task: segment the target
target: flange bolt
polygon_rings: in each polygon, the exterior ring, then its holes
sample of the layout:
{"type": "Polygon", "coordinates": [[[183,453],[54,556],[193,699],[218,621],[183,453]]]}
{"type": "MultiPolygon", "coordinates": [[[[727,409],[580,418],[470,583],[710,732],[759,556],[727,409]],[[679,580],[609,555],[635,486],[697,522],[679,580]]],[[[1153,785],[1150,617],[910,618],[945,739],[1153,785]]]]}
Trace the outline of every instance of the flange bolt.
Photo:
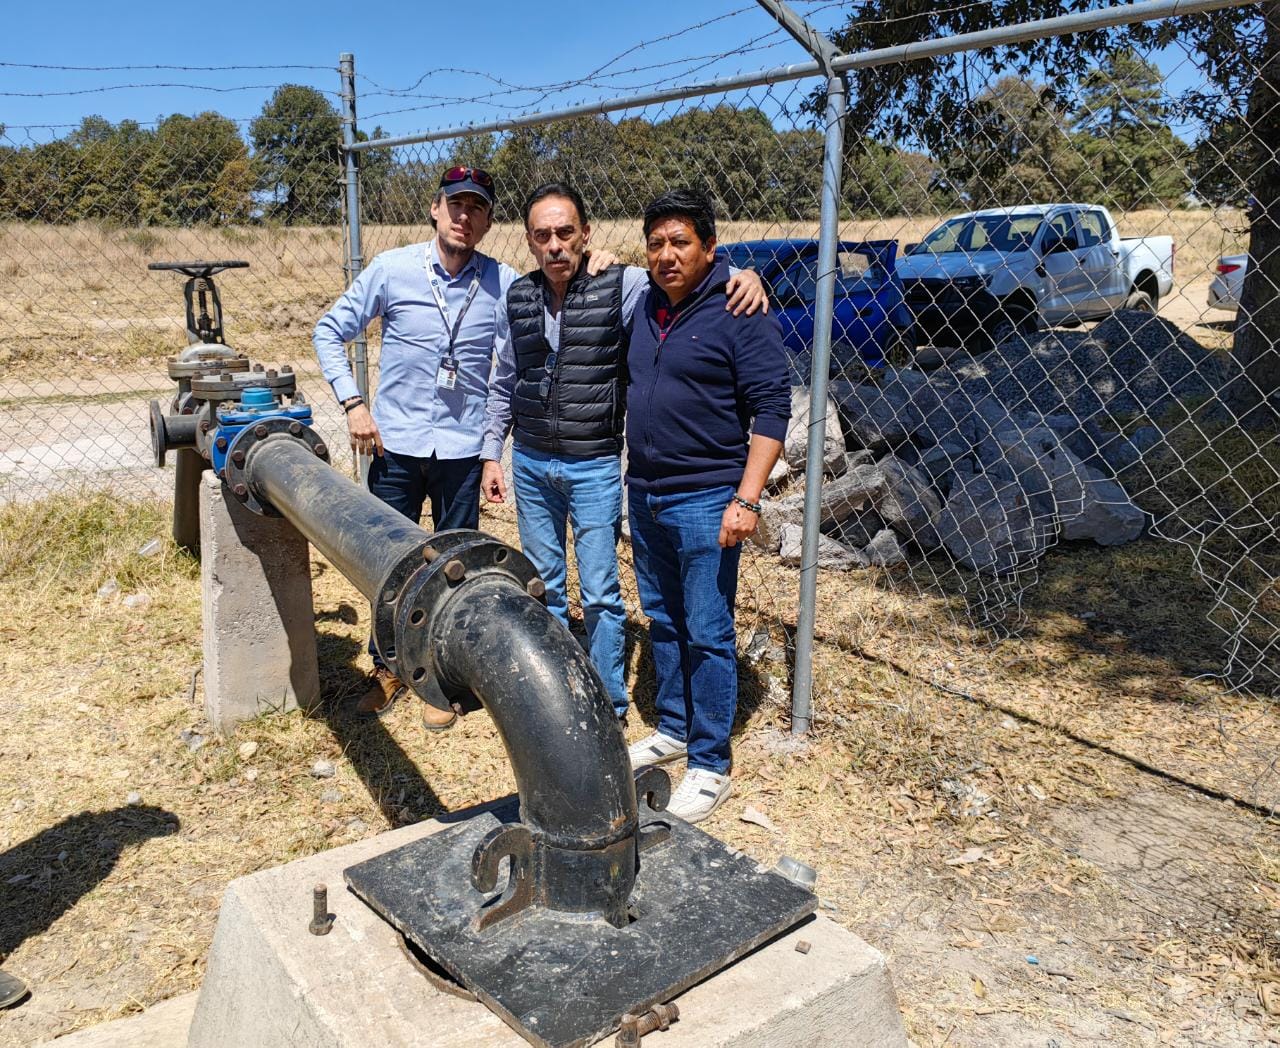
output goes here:
{"type": "Polygon", "coordinates": [[[313,892],[313,915],[309,927],[310,933],[317,936],[327,935],[332,929],[335,917],[328,912],[327,899],[327,886],[322,883],[314,885],[313,892]]]}
{"type": "Polygon", "coordinates": [[[466,570],[464,564],[459,560],[455,559],[448,562],[444,568],[444,574],[447,580],[453,583],[460,582],[465,576],[466,570]]]}

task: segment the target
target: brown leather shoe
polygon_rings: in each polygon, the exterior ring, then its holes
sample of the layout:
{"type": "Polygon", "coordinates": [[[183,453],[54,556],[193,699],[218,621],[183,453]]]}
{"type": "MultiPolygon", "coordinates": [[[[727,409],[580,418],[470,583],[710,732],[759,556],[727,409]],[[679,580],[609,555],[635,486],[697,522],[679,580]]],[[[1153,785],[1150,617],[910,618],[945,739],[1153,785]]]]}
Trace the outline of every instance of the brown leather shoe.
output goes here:
{"type": "Polygon", "coordinates": [[[357,701],[355,709],[358,716],[363,718],[382,717],[391,711],[397,701],[408,689],[391,671],[383,667],[376,667],[370,679],[370,687],[357,701]]]}
{"type": "Polygon", "coordinates": [[[424,701],[422,708],[422,721],[424,729],[428,731],[442,731],[453,727],[457,719],[457,715],[452,711],[444,711],[424,701]]]}

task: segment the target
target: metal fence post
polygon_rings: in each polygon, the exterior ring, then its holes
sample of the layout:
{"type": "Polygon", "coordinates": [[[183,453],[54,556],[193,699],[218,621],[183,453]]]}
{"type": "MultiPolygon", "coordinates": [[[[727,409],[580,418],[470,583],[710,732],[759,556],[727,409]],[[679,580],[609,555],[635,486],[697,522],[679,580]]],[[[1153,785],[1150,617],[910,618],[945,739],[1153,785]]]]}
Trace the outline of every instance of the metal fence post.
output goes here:
{"type": "Polygon", "coordinates": [[[810,404],[803,518],[800,587],[792,700],[792,733],[803,734],[810,729],[812,700],[812,658],[816,608],[817,562],[827,414],[827,395],[833,322],[840,196],[843,167],[843,133],[847,102],[847,83],[834,66],[841,55],[835,45],[781,0],[756,0],[792,37],[814,56],[827,77],[826,119],[822,179],[819,245],[811,367],[810,404]]]}
{"type": "MultiPolygon", "coordinates": [[[[347,286],[354,282],[363,269],[359,192],[359,155],[352,148],[357,141],[354,54],[342,53],[340,57],[344,167],[345,171],[345,207],[347,223],[347,257],[345,262],[347,286]]],[[[353,342],[354,377],[358,390],[367,403],[371,403],[368,377],[367,341],[363,330],[353,342]]],[[[368,478],[369,458],[358,454],[356,458],[362,483],[368,478]]]]}
{"type": "Polygon", "coordinates": [[[828,78],[818,261],[806,468],[800,586],[792,701],[792,734],[806,734],[811,724],[812,692],[812,658],[816,611],[817,566],[821,490],[823,477],[828,385],[832,333],[840,199],[843,168],[843,135],[847,103],[847,82],[836,73],[828,78]]]}

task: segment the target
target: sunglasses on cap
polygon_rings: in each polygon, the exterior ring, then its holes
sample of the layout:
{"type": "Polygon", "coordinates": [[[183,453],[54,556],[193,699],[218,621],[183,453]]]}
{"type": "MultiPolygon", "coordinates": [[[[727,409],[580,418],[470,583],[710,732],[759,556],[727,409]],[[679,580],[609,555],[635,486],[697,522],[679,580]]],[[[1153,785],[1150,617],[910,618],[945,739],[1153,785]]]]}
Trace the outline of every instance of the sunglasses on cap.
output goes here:
{"type": "Polygon", "coordinates": [[[451,184],[470,180],[477,185],[489,189],[493,188],[493,178],[489,173],[481,169],[467,166],[456,166],[445,171],[440,180],[441,187],[451,184]]]}

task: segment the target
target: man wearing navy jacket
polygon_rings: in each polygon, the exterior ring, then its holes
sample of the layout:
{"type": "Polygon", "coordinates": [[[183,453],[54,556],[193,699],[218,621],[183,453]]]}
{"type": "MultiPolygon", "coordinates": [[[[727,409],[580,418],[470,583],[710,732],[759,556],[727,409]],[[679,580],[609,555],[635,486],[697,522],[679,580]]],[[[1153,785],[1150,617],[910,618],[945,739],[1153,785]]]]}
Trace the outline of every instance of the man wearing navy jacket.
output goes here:
{"type": "Polygon", "coordinates": [[[722,305],[729,264],[716,258],[715,214],[710,200],[700,192],[678,188],[647,206],[643,223],[651,285],[634,315],[627,360],[628,492],[634,562],[643,607],[648,617],[657,682],[658,730],[629,748],[633,765],[661,764],[688,756],[687,772],[667,808],[691,823],[705,818],[730,795],[730,735],[738,702],[734,610],[741,544],[758,527],[761,492],[781,451],[790,414],[790,394],[780,325],[773,315],[733,316],[722,305]]]}

